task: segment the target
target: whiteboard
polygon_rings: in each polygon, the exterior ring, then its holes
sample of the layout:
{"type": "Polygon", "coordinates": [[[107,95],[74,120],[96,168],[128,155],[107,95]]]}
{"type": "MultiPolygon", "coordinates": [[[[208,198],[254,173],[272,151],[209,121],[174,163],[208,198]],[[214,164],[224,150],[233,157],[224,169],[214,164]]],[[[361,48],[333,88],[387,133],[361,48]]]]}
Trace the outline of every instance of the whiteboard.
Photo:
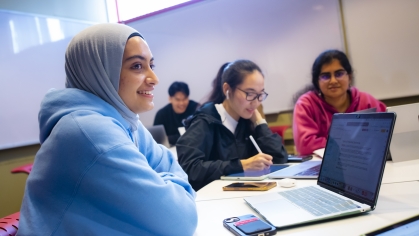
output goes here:
{"type": "Polygon", "coordinates": [[[39,143],[38,113],[41,101],[47,91],[51,88],[64,88],[65,84],[64,58],[66,48],[72,37],[92,23],[45,17],[6,11],[0,11],[0,127],[0,149],[10,148],[39,143]]]}
{"type": "Polygon", "coordinates": [[[348,48],[348,52],[355,70],[355,85],[362,90],[370,93],[378,99],[386,99],[410,96],[419,95],[419,0],[345,0],[343,3],[343,13],[346,30],[348,48]]]}
{"type": "Polygon", "coordinates": [[[344,49],[338,0],[233,0],[208,0],[147,18],[127,23],[142,33],[147,41],[155,58],[156,73],[160,80],[160,84],[155,87],[155,109],[148,113],[140,114],[141,121],[147,125],[152,124],[156,111],[168,103],[168,87],[174,81],[183,81],[188,83],[191,91],[190,98],[197,101],[205,101],[206,97],[211,90],[211,83],[221,65],[226,62],[238,59],[250,59],[259,65],[265,74],[265,88],[269,96],[263,104],[265,113],[272,113],[293,108],[292,99],[293,95],[311,81],[311,66],[317,56],[326,49],[344,49]]]}

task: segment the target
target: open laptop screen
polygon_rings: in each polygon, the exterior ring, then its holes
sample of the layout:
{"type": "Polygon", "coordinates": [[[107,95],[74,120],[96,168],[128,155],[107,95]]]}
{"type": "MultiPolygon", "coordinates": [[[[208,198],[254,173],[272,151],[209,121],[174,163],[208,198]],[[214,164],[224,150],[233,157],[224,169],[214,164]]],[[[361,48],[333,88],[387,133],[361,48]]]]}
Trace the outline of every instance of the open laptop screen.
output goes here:
{"type": "Polygon", "coordinates": [[[385,157],[391,137],[394,125],[395,113],[376,113],[354,114],[335,114],[329,131],[329,135],[318,180],[320,185],[324,184],[326,188],[330,188],[343,195],[348,196],[366,204],[374,206],[377,198],[386,159],[385,157]]]}

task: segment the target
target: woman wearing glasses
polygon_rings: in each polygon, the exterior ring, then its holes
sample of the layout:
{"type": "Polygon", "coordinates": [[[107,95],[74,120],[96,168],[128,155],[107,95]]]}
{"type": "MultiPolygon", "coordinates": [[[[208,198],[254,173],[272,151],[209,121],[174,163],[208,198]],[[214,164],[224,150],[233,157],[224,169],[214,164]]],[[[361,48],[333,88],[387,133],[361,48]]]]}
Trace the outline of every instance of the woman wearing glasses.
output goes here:
{"type": "Polygon", "coordinates": [[[328,50],[319,55],[316,59],[312,67],[312,84],[298,93],[302,96],[296,96],[296,101],[293,118],[293,132],[295,145],[298,153],[302,155],[308,155],[314,153],[321,153],[325,147],[328,134],[328,130],[334,113],[348,113],[373,108],[378,112],[386,111],[386,106],[369,94],[350,86],[353,82],[353,71],[350,63],[347,57],[343,52],[336,50],[328,50]]]}
{"type": "Polygon", "coordinates": [[[209,101],[202,106],[186,123],[187,131],[178,141],[176,145],[179,162],[187,174],[191,185],[196,190],[217,179],[224,175],[246,171],[262,170],[275,163],[285,163],[287,155],[280,136],[271,132],[257,108],[268,95],[264,88],[264,78],[260,68],[254,63],[248,60],[237,60],[221,68],[217,76],[219,83],[215,83],[209,101]],[[249,138],[251,134],[254,138],[263,153],[259,153],[249,138]]]}

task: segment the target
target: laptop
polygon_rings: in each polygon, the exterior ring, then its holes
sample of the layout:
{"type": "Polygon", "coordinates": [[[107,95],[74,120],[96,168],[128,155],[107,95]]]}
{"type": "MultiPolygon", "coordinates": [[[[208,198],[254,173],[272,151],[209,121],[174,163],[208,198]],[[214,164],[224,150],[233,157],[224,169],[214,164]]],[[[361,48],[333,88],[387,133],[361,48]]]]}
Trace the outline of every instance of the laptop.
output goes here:
{"type": "Polygon", "coordinates": [[[395,112],[397,115],[397,121],[393,133],[392,141],[390,147],[393,162],[399,162],[419,159],[419,147],[418,143],[419,137],[419,103],[412,104],[403,105],[399,106],[389,107],[388,106],[387,111],[395,112]]]}
{"type": "Polygon", "coordinates": [[[345,216],[374,210],[377,202],[386,160],[386,156],[392,135],[396,113],[340,113],[334,114],[330,128],[324,155],[318,179],[317,185],[298,187],[292,189],[244,198],[245,202],[270,223],[278,228],[292,226],[345,216]]]}
{"type": "MultiPolygon", "coordinates": [[[[363,110],[352,112],[353,113],[364,113],[373,112],[377,112],[377,108],[375,107],[371,108],[370,108],[363,110]]],[[[391,152],[390,150],[387,154],[386,160],[389,161],[393,160],[392,159],[391,156],[391,152]]],[[[394,129],[393,132],[394,134],[394,129]]]]}
{"type": "Polygon", "coordinates": [[[236,173],[225,176],[221,176],[221,178],[219,179],[226,180],[252,180],[256,181],[258,180],[262,180],[268,177],[269,174],[283,169],[289,168],[289,164],[272,164],[269,169],[266,169],[262,171],[252,171],[236,173]]]}
{"type": "Polygon", "coordinates": [[[303,162],[299,164],[293,165],[289,167],[275,172],[268,175],[269,178],[274,179],[290,178],[299,179],[317,179],[319,174],[322,161],[320,160],[311,160],[309,161],[303,162]]]}
{"type": "MultiPolygon", "coordinates": [[[[375,107],[371,108],[366,109],[353,112],[351,113],[367,113],[376,112],[377,110],[377,108],[375,107]]],[[[386,160],[390,160],[391,162],[392,158],[390,150],[387,154],[386,159],[386,160]]],[[[394,134],[394,131],[393,132],[394,134]]]]}
{"type": "MultiPolygon", "coordinates": [[[[267,176],[270,178],[273,179],[291,178],[298,179],[317,179],[320,171],[321,161],[319,160],[312,160],[298,165],[294,165],[288,168],[281,170],[278,171],[267,176]]],[[[374,106],[374,108],[370,108],[354,112],[352,113],[373,113],[377,110],[374,106]]],[[[324,153],[320,156],[323,157],[324,153]]]]}
{"type": "Polygon", "coordinates": [[[168,148],[170,148],[170,146],[168,138],[165,131],[164,126],[160,124],[161,125],[158,125],[147,127],[147,129],[151,134],[152,135],[154,140],[159,144],[161,144],[167,147],[168,148]]]}
{"type": "Polygon", "coordinates": [[[366,109],[353,112],[351,113],[367,113],[376,112],[377,110],[377,108],[375,107],[371,108],[366,109]]]}

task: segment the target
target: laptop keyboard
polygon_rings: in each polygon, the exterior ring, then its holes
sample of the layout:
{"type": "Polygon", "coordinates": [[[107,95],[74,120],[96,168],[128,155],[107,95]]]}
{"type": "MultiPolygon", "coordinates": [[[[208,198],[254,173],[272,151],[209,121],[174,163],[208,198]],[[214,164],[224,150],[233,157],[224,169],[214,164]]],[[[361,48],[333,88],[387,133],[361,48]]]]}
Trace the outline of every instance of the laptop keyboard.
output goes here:
{"type": "Polygon", "coordinates": [[[277,193],[281,195],[292,202],[310,213],[315,216],[320,216],[334,213],[347,210],[355,209],[360,208],[349,200],[344,200],[324,191],[322,191],[317,188],[312,186],[302,188],[288,191],[279,192],[277,193]]]}
{"type": "Polygon", "coordinates": [[[293,176],[314,176],[319,175],[319,173],[321,165],[320,164],[315,166],[314,166],[308,169],[298,173],[293,176]]]}

